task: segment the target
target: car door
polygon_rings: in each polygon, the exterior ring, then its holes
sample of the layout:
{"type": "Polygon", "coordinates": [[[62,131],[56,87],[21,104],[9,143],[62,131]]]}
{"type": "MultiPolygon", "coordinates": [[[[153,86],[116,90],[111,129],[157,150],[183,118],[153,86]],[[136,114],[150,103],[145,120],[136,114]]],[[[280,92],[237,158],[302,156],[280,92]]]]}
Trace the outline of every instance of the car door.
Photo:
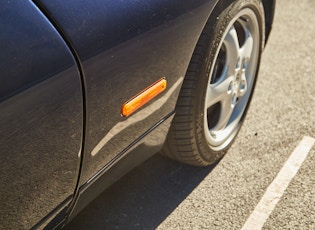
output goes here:
{"type": "Polygon", "coordinates": [[[47,19],[31,1],[0,1],[0,8],[0,147],[0,226],[4,229],[28,229],[35,227],[44,222],[49,218],[65,211],[72,199],[77,183],[81,153],[83,118],[83,106],[80,75],[75,61],[69,49],[59,34],[47,19]]]}

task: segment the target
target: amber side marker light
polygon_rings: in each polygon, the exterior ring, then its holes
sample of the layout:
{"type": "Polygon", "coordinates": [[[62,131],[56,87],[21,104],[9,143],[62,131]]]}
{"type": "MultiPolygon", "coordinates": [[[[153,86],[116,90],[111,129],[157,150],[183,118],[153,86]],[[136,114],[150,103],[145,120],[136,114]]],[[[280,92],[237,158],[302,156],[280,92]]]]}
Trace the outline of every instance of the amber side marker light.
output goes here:
{"type": "Polygon", "coordinates": [[[125,117],[129,116],[130,115],[147,103],[166,89],[167,85],[167,82],[165,78],[161,78],[161,79],[151,85],[130,99],[122,105],[121,110],[121,115],[125,117]]]}

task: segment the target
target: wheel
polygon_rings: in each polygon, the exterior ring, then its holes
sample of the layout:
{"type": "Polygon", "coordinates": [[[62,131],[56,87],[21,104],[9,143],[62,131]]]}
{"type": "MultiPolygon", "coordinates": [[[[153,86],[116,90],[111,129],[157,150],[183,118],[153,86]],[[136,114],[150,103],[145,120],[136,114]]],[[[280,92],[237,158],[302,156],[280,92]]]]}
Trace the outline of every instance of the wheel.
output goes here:
{"type": "Polygon", "coordinates": [[[212,164],[221,158],[232,143],[240,129],[247,111],[255,85],[259,68],[260,58],[264,43],[264,13],[261,1],[257,0],[237,0],[222,10],[210,17],[198,42],[189,66],[180,92],[175,111],[175,116],[163,150],[163,154],[185,163],[200,166],[212,164]]]}

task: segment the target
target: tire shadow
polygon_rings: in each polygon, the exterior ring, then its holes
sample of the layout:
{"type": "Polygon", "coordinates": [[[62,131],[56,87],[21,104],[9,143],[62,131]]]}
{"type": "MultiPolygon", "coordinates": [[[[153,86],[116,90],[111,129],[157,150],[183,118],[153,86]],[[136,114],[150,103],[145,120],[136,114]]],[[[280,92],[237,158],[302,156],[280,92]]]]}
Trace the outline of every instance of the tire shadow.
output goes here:
{"type": "Polygon", "coordinates": [[[67,229],[154,229],[160,225],[178,206],[203,180],[213,169],[215,165],[207,167],[196,167],[182,164],[168,159],[157,154],[144,162],[121,179],[104,192],[90,204],[64,228],[67,229]]]}

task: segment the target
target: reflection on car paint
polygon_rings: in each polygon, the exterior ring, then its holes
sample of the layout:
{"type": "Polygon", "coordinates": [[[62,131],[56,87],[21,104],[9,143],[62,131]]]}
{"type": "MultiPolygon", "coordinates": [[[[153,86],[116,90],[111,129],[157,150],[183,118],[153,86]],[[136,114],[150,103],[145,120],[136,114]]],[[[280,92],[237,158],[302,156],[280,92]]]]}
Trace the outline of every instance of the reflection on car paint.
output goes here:
{"type": "Polygon", "coordinates": [[[69,203],[76,185],[79,167],[78,154],[81,150],[82,130],[82,105],[79,81],[76,68],[71,68],[32,87],[25,91],[20,93],[4,102],[0,103],[0,123],[1,135],[0,139],[1,151],[0,160],[1,164],[0,171],[0,202],[1,206],[0,213],[0,222],[2,228],[11,227],[14,223],[14,228],[30,228],[51,211],[65,201],[69,203]]]}
{"type": "Polygon", "coordinates": [[[80,77],[74,60],[69,50],[57,32],[37,8],[29,1],[0,1],[0,44],[1,48],[0,57],[0,67],[1,71],[0,80],[0,144],[1,148],[0,161],[0,228],[9,229],[29,229],[39,222],[54,209],[61,209],[70,203],[75,189],[79,172],[79,162],[78,153],[81,149],[83,121],[83,106],[80,77]]]}
{"type": "Polygon", "coordinates": [[[107,134],[96,146],[92,151],[91,154],[93,156],[97,155],[102,148],[113,138],[118,135],[125,129],[132,125],[137,125],[137,124],[150,116],[163,106],[171,96],[180,86],[182,82],[183,78],[184,77],[180,77],[173,85],[168,91],[167,94],[155,101],[151,104],[144,108],[141,112],[142,113],[137,113],[132,116],[124,121],[122,121],[116,124],[107,134]]]}

